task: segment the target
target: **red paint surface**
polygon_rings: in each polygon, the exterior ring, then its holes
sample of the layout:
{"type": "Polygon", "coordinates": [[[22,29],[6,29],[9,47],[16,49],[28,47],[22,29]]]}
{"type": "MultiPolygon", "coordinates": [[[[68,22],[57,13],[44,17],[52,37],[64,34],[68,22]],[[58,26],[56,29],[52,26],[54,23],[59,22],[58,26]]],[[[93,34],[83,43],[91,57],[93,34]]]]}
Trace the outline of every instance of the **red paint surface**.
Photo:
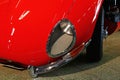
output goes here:
{"type": "Polygon", "coordinates": [[[48,56],[46,50],[46,46],[48,38],[49,35],[52,29],[58,21],[65,18],[69,19],[73,24],[75,26],[77,37],[76,43],[75,47],[77,47],[83,43],[87,41],[91,38],[97,19],[101,5],[103,0],[56,0],[34,0],[36,1],[30,0],[6,0],[6,2],[2,2],[5,0],[0,0],[0,58],[10,60],[21,63],[27,65],[33,65],[35,66],[48,64],[53,59],[48,56]]]}
{"type": "Polygon", "coordinates": [[[120,22],[118,22],[118,28],[120,31],[120,22]]]}

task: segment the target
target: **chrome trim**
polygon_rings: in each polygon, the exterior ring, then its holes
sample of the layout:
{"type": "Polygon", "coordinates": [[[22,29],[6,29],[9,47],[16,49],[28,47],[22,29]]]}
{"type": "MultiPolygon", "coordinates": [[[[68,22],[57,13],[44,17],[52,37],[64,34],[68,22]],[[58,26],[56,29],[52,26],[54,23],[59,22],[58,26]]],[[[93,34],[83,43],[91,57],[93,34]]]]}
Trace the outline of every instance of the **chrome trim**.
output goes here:
{"type": "MultiPolygon", "coordinates": [[[[48,39],[47,44],[46,48],[47,47],[46,49],[48,54],[50,57],[55,58],[62,56],[66,54],[74,47],[76,40],[76,32],[74,28],[74,25],[68,20],[66,19],[62,19],[64,20],[59,21],[52,30],[52,31],[49,36],[48,39]],[[60,24],[61,23],[63,22],[68,22],[70,26],[68,26],[72,29],[73,33],[73,39],[72,43],[65,51],[60,53],[56,55],[52,55],[51,52],[51,47],[53,46],[50,45],[51,41],[50,41],[53,34],[54,34],[55,30],[60,24]]],[[[65,34],[67,32],[62,32],[65,34]]],[[[72,35],[70,34],[68,33],[68,35],[72,35]]]]}
{"type": "Polygon", "coordinates": [[[40,74],[46,73],[54,70],[66,64],[72,60],[72,56],[71,58],[70,53],[67,54],[61,59],[55,62],[53,62],[47,65],[38,67],[30,66],[28,68],[32,77],[36,77],[40,74]]]}
{"type": "Polygon", "coordinates": [[[103,34],[103,38],[106,39],[107,38],[109,33],[108,32],[108,25],[105,30],[104,28],[103,34]]]}
{"type": "MultiPolygon", "coordinates": [[[[36,66],[30,66],[32,65],[28,66],[28,69],[32,77],[38,77],[38,75],[52,71],[62,66],[63,66],[68,63],[74,59],[83,51],[84,51],[84,49],[88,46],[91,41],[90,39],[88,42],[82,44],[81,46],[83,46],[83,48],[77,55],[73,57],[72,55],[71,57],[71,53],[68,53],[62,57],[62,59],[57,60],[59,61],[51,62],[51,63],[44,66],[34,67],[36,66]]],[[[76,47],[75,51],[77,49],[76,47]]]]}

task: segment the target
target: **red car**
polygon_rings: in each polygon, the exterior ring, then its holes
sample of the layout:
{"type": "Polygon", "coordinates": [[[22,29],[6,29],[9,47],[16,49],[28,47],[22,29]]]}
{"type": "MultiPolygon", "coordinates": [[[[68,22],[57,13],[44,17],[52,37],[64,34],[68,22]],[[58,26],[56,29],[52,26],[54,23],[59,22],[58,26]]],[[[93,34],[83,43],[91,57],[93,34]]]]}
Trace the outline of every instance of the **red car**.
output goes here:
{"type": "Polygon", "coordinates": [[[111,34],[120,28],[120,0],[51,0],[35,0],[37,1],[31,0],[0,0],[0,62],[3,63],[15,63],[23,66],[24,67],[28,67],[33,77],[37,77],[39,73],[40,74],[48,72],[62,66],[66,64],[78,56],[83,50],[84,49],[86,49],[86,59],[90,62],[95,62],[100,61],[103,55],[103,38],[107,38],[107,35],[111,34]]]}

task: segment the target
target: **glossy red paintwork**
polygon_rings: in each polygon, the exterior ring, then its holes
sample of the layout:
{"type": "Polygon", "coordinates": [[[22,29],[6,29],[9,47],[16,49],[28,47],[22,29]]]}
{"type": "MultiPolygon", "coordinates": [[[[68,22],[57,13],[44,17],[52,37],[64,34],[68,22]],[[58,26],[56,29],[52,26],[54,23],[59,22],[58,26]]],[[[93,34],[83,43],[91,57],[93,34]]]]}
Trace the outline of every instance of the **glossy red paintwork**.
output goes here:
{"type": "Polygon", "coordinates": [[[118,24],[118,28],[120,31],[120,21],[118,24]]]}
{"type": "Polygon", "coordinates": [[[88,41],[91,37],[94,30],[94,27],[96,23],[98,15],[99,15],[99,11],[101,7],[101,5],[103,1],[104,0],[88,0],[84,1],[80,0],[76,0],[76,2],[68,16],[68,17],[72,22],[74,25],[76,29],[77,36],[77,40],[76,45],[80,45],[83,41],[84,42],[88,41]]]}
{"type": "Polygon", "coordinates": [[[49,0],[0,0],[0,57],[1,59],[10,60],[16,62],[21,63],[25,65],[31,65],[35,66],[48,64],[49,62],[53,60],[53,59],[48,56],[46,51],[46,47],[47,41],[51,31],[58,21],[65,18],[70,20],[74,26],[76,31],[77,38],[76,42],[75,47],[77,47],[83,43],[88,41],[91,37],[94,30],[94,27],[96,23],[103,0],[51,0],[53,1],[49,0]]]}

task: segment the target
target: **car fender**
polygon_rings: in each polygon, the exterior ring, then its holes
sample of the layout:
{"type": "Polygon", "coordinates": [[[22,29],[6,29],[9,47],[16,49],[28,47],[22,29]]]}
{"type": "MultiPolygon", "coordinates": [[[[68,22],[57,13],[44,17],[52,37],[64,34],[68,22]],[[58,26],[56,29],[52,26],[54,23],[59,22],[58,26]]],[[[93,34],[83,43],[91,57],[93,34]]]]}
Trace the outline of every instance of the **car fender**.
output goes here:
{"type": "Polygon", "coordinates": [[[26,0],[9,0],[5,3],[6,4],[0,5],[0,11],[1,9],[0,15],[1,19],[0,20],[1,25],[0,30],[0,45],[1,43],[0,50],[0,58],[9,60],[21,63],[27,65],[42,65],[46,64],[50,62],[52,58],[51,58],[47,55],[46,48],[47,41],[51,31],[58,21],[65,17],[69,12],[71,7],[73,4],[74,0],[51,0],[53,1],[47,0],[35,0],[37,1],[30,0],[32,1],[26,0]]]}
{"type": "Polygon", "coordinates": [[[97,21],[100,11],[101,8],[104,0],[84,0],[86,1],[82,0],[76,0],[76,2],[75,2],[73,7],[72,8],[71,12],[69,13],[68,18],[71,20],[75,27],[76,31],[77,39],[76,46],[77,46],[83,43],[88,41],[89,40],[90,40],[92,35],[97,21]]]}
{"type": "Polygon", "coordinates": [[[7,4],[1,5],[5,8],[0,7],[1,12],[0,14],[1,18],[0,21],[1,25],[0,30],[1,30],[0,35],[1,40],[0,43],[1,43],[0,50],[0,58],[9,60],[24,64],[25,65],[41,66],[47,64],[52,61],[54,60],[54,59],[48,56],[46,49],[47,42],[51,31],[58,22],[59,21],[63,19],[67,19],[70,20],[73,25],[74,25],[76,33],[76,43],[74,47],[75,48],[90,40],[95,27],[96,22],[98,17],[101,6],[102,6],[103,0],[89,0],[85,1],[77,0],[56,0],[52,1],[52,2],[48,0],[42,1],[39,0],[35,1],[30,1],[18,0],[14,1],[12,0],[8,0],[7,4]]]}

